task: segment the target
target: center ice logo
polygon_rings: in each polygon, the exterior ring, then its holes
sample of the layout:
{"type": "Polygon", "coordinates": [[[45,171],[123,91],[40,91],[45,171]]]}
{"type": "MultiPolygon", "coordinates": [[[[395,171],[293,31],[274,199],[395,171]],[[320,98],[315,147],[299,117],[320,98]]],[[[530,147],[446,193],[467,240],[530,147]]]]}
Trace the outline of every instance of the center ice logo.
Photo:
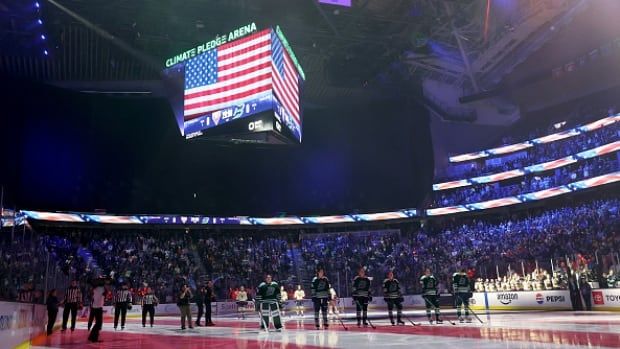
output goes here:
{"type": "Polygon", "coordinates": [[[543,304],[544,302],[544,298],[542,294],[541,293],[537,293],[535,296],[536,302],[539,304],[543,304]]]}

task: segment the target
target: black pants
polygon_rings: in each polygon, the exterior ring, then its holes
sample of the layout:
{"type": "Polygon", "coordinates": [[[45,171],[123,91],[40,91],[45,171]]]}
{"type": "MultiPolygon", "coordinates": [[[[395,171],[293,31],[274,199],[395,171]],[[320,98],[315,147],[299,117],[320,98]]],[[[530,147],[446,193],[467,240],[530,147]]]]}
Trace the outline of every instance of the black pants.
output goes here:
{"type": "Polygon", "coordinates": [[[363,319],[364,323],[368,322],[367,321],[367,314],[369,299],[368,297],[356,296],[354,297],[353,297],[356,307],[356,318],[359,325],[361,323],[359,322],[363,319]]]}
{"type": "Polygon", "coordinates": [[[116,329],[118,325],[119,316],[120,314],[121,322],[121,327],[124,328],[125,326],[126,317],[128,308],[128,303],[124,302],[120,303],[117,303],[114,308],[115,309],[114,314],[114,328],[116,329]]]}
{"type": "Polygon", "coordinates": [[[205,323],[208,323],[207,316],[206,316],[204,311],[205,305],[204,303],[197,303],[198,312],[197,315],[196,324],[199,325],[200,323],[201,318],[205,315],[205,323]]]}
{"type": "Polygon", "coordinates": [[[403,310],[402,302],[402,298],[386,298],[385,300],[387,304],[389,318],[391,323],[394,323],[393,314],[393,309],[396,308],[397,310],[397,320],[398,322],[402,321],[402,308],[403,310]]]}
{"type": "Polygon", "coordinates": [[[48,309],[48,314],[47,333],[48,335],[52,334],[53,328],[56,321],[57,316],[58,312],[58,309],[48,309]]]}
{"type": "Polygon", "coordinates": [[[319,313],[321,310],[323,317],[323,322],[324,326],[328,325],[327,315],[327,311],[328,299],[326,298],[313,298],[314,312],[315,324],[317,327],[320,325],[319,320],[319,313]]]}
{"type": "Polygon", "coordinates": [[[586,293],[588,294],[583,294],[584,305],[585,309],[583,310],[591,311],[592,309],[591,293],[586,293]]]}
{"type": "Polygon", "coordinates": [[[454,304],[456,307],[456,314],[460,319],[461,317],[461,308],[465,308],[465,317],[469,317],[469,299],[471,298],[471,294],[467,293],[458,292],[454,294],[454,304]]]}
{"type": "Polygon", "coordinates": [[[89,332],[92,327],[92,324],[94,320],[94,313],[92,312],[92,308],[89,309],[88,328],[89,332]]]}
{"type": "Polygon", "coordinates": [[[146,324],[146,318],[148,312],[150,319],[150,324],[152,327],[154,322],[155,306],[152,304],[147,304],[142,306],[142,323],[144,327],[146,324]]]}
{"type": "Polygon", "coordinates": [[[67,325],[69,316],[70,313],[71,315],[71,329],[74,330],[76,325],[76,319],[77,315],[78,305],[77,303],[66,303],[63,312],[62,330],[66,330],[67,329],[67,325]]]}
{"type": "Polygon", "coordinates": [[[212,313],[211,306],[211,302],[206,302],[205,305],[205,323],[207,324],[211,324],[212,322],[212,317],[211,319],[212,313]]]}
{"type": "Polygon", "coordinates": [[[431,309],[435,309],[435,314],[436,320],[440,319],[439,298],[437,295],[423,295],[423,297],[425,301],[426,309],[426,314],[430,321],[431,317],[431,309]]]}
{"type": "Polygon", "coordinates": [[[99,332],[100,332],[102,328],[103,314],[103,309],[101,308],[91,308],[91,311],[94,315],[95,323],[88,337],[88,340],[93,341],[93,342],[98,341],[99,336],[99,332]]]}
{"type": "Polygon", "coordinates": [[[457,314],[458,318],[461,318],[462,310],[463,307],[465,310],[465,316],[469,318],[469,299],[471,298],[471,294],[458,292],[459,293],[455,293],[455,305],[457,310],[457,314]]]}

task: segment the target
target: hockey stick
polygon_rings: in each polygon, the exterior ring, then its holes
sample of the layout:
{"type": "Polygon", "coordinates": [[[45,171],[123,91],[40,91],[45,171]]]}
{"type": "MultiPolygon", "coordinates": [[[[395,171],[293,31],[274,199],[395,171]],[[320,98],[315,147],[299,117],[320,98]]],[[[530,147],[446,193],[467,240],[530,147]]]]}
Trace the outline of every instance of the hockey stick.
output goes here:
{"type": "MultiPolygon", "coordinates": [[[[346,332],[348,329],[340,317],[339,314],[337,307],[335,307],[336,312],[333,312],[333,315],[335,315],[337,319],[340,323],[346,332]]],[[[329,304],[328,302],[328,306],[329,308],[329,304]]]]}
{"type": "Polygon", "coordinates": [[[423,325],[421,323],[417,323],[411,320],[411,318],[410,318],[403,313],[401,313],[402,318],[403,317],[407,320],[414,326],[419,326],[423,325]]]}
{"type": "MultiPolygon", "coordinates": [[[[366,319],[366,320],[371,327],[371,328],[376,329],[376,328],[368,318],[367,316],[366,319]]],[[[361,304],[358,300],[355,299],[355,301],[359,307],[363,312],[363,308],[361,304]]]]}
{"type": "MultiPolygon", "coordinates": [[[[421,326],[421,323],[416,323],[413,321],[403,313],[402,308],[400,311],[400,316],[405,318],[408,321],[414,326],[421,326]]],[[[398,317],[398,312],[399,310],[397,308],[397,315],[398,317]]],[[[401,303],[401,308],[402,306],[402,300],[401,303]]],[[[391,317],[390,319],[392,319],[391,317]]]]}
{"type": "MultiPolygon", "coordinates": [[[[441,310],[439,308],[434,306],[427,298],[423,296],[422,298],[426,301],[425,302],[433,308],[434,311],[435,309],[435,313],[437,316],[437,310],[441,310]]],[[[449,319],[450,318],[445,317],[444,317],[451,325],[455,325],[457,324],[449,319]]]]}
{"type": "Polygon", "coordinates": [[[456,297],[461,300],[461,302],[474,316],[480,323],[484,323],[479,317],[464,301],[461,297],[455,294],[456,297]]]}
{"type": "Polygon", "coordinates": [[[342,320],[339,315],[339,313],[333,313],[337,316],[336,317],[346,332],[347,330],[348,332],[348,329],[342,320]]]}

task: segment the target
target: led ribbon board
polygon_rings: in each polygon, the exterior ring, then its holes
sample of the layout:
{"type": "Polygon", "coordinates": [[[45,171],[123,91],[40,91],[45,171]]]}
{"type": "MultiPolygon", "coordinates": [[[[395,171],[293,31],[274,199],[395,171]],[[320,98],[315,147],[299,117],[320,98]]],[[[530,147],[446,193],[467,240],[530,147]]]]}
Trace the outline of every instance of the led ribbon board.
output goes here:
{"type": "Polygon", "coordinates": [[[613,124],[620,121],[620,114],[603,118],[579,127],[541,137],[527,141],[476,152],[463,154],[449,157],[450,163],[455,163],[475,160],[485,158],[491,156],[502,155],[526,149],[536,145],[549,143],[579,135],[584,133],[593,131],[613,124]]]}

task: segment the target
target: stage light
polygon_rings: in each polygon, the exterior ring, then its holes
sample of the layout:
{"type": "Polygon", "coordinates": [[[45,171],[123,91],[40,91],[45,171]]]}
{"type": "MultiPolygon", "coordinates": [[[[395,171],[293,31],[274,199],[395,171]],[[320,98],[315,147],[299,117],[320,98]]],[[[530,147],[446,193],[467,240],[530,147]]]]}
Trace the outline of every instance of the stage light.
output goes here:
{"type": "Polygon", "coordinates": [[[43,52],[46,57],[48,55],[48,51],[46,50],[43,51],[43,52]]]}
{"type": "Polygon", "coordinates": [[[40,19],[38,19],[37,22],[40,26],[41,25],[43,24],[43,21],[40,19]]]}
{"type": "Polygon", "coordinates": [[[40,8],[40,6],[39,2],[35,2],[35,6],[36,8],[40,8]]]}
{"type": "Polygon", "coordinates": [[[41,40],[45,40],[45,35],[41,34],[41,40]]]}

